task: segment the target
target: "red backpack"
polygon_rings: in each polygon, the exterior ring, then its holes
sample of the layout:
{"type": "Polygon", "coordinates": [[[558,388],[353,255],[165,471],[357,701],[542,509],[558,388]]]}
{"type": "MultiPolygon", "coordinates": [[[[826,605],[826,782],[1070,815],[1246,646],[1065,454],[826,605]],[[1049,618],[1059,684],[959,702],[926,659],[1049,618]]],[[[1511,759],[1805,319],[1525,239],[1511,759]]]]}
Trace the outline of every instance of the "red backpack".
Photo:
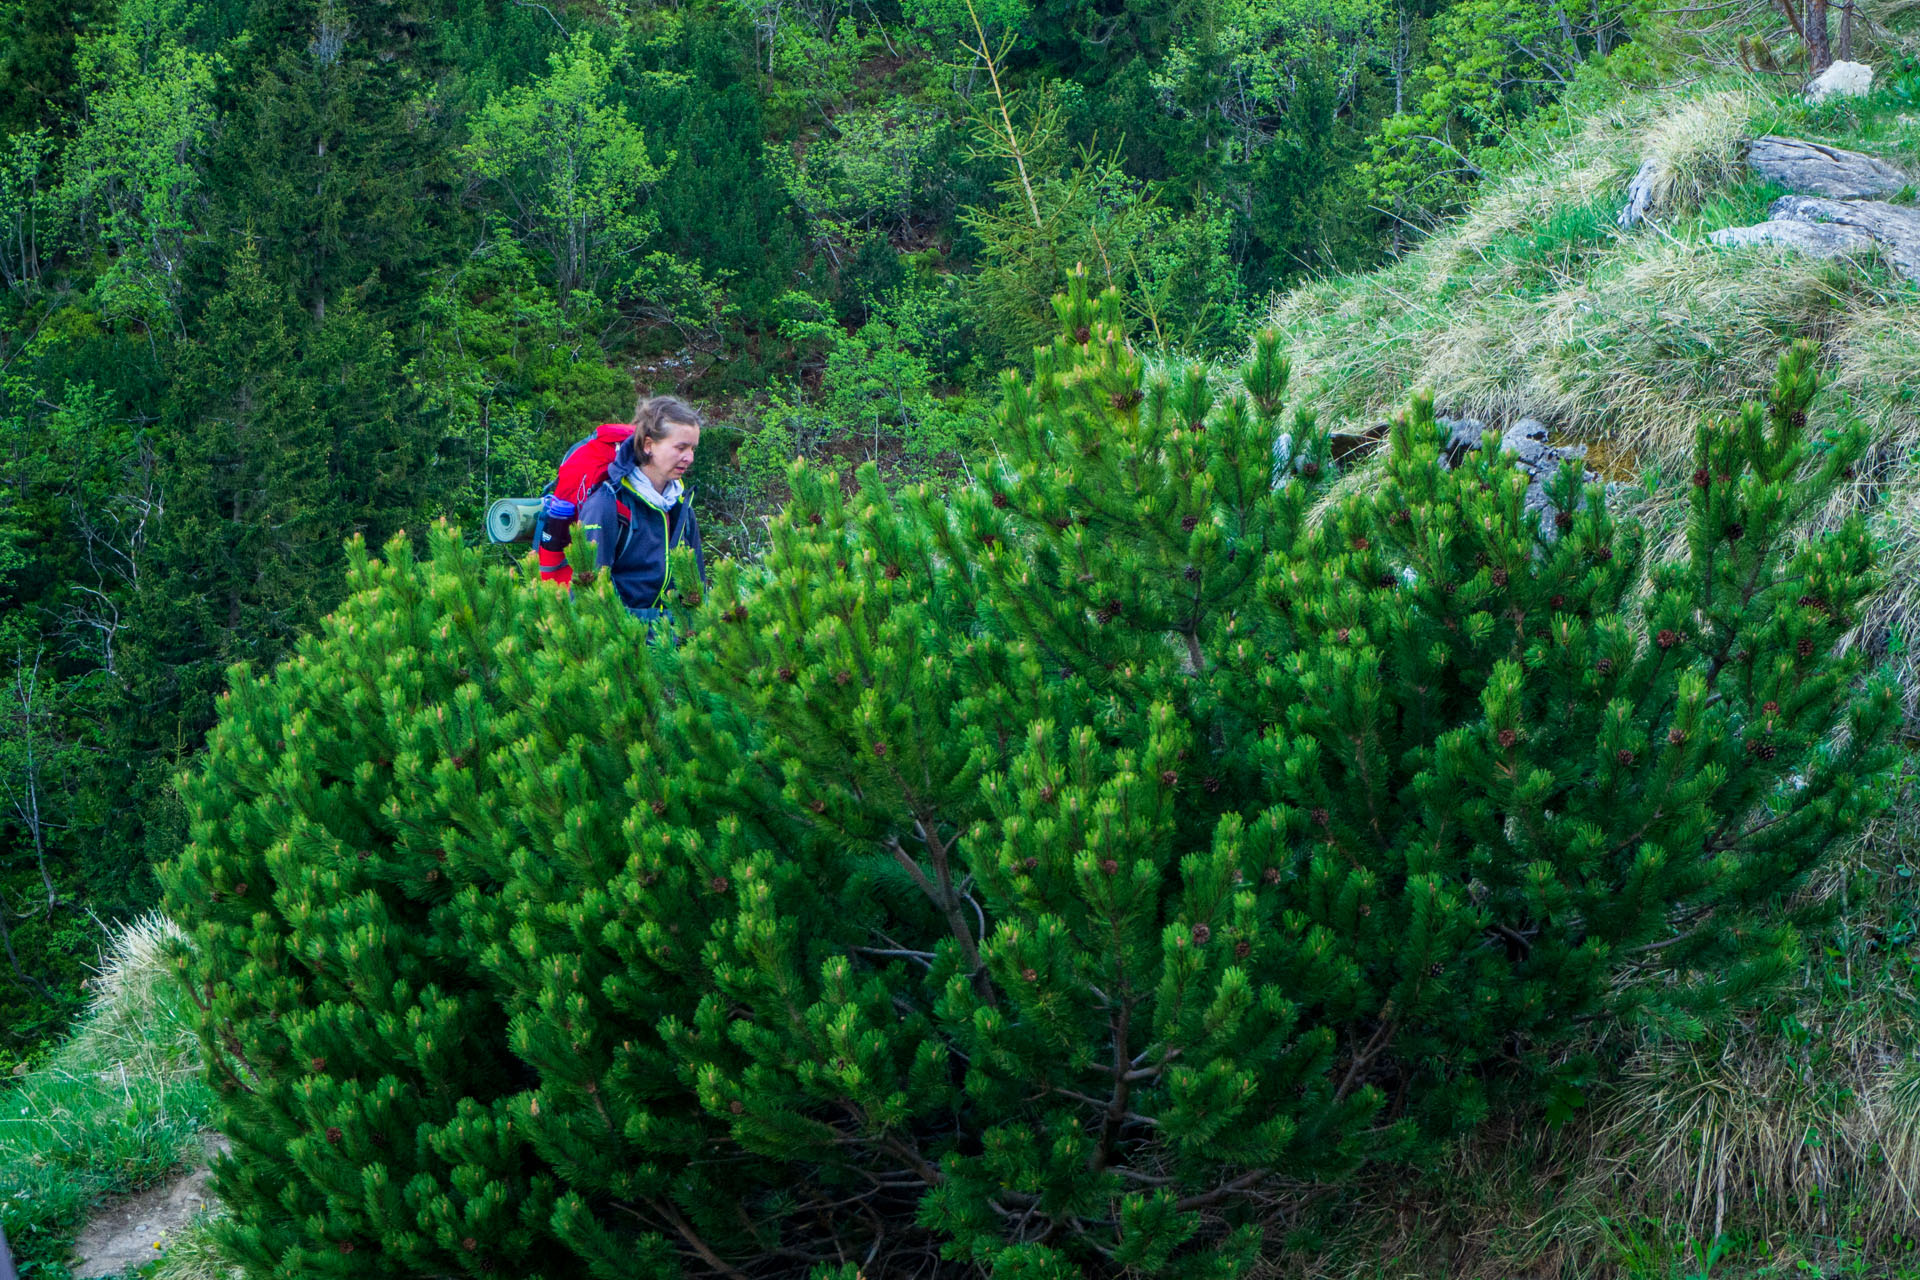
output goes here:
{"type": "Polygon", "coordinates": [[[590,492],[603,482],[620,444],[632,437],[634,425],[610,423],[599,426],[594,434],[574,444],[563,457],[549,495],[549,509],[543,517],[535,536],[541,579],[564,585],[572,582],[572,568],[565,556],[579,506],[590,492]],[[558,511],[551,510],[552,502],[567,504],[558,511]]]}

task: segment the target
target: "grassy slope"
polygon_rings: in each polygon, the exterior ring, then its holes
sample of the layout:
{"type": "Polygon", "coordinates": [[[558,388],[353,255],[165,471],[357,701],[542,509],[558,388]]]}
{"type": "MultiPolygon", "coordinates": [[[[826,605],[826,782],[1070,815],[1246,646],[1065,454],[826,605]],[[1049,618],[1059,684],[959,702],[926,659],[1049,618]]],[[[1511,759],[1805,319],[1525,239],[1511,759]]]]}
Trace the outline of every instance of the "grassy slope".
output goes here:
{"type": "MultiPolygon", "coordinates": [[[[1641,519],[1667,525],[1696,427],[1761,390],[1786,342],[1807,335],[1821,343],[1832,384],[1821,412],[1864,415],[1880,441],[1847,504],[1870,505],[1891,585],[1860,639],[1887,651],[1919,692],[1920,559],[1920,292],[1874,260],[1823,262],[1781,250],[1714,248],[1709,231],[1762,220],[1775,191],[1751,180],[1739,162],[1746,139],[1777,132],[1873,153],[1920,175],[1920,104],[1886,88],[1865,101],[1809,107],[1793,81],[1744,73],[1731,50],[1774,14],[1758,5],[1714,30],[1661,35],[1660,87],[1633,87],[1596,76],[1570,94],[1563,110],[1505,145],[1472,209],[1387,270],[1315,283],[1275,299],[1271,317],[1287,334],[1308,400],[1332,423],[1365,425],[1392,414],[1408,388],[1430,389],[1442,405],[1500,422],[1536,415],[1560,438],[1589,442],[1597,469],[1632,486],[1641,519]],[[1665,198],[1649,225],[1623,232],[1615,224],[1628,180],[1646,158],[1659,165],[1665,198]]],[[[1909,802],[1833,869],[1819,888],[1835,917],[1810,944],[1801,984],[1733,1029],[1695,1043],[1600,1045],[1614,1068],[1588,1088],[1590,1105],[1556,1132],[1528,1122],[1459,1153],[1450,1166],[1412,1182],[1405,1173],[1382,1177],[1355,1232],[1319,1235],[1311,1218],[1297,1239],[1312,1246],[1275,1273],[1326,1276],[1920,1276],[1920,1028],[1915,1025],[1920,906],[1915,890],[1920,804],[1909,802]]],[[[1885,69],[1920,42],[1920,5],[1874,10],[1866,58],[1885,69]]]]}
{"type": "MultiPolygon", "coordinates": [[[[1311,402],[1334,423],[1370,423],[1391,414],[1410,387],[1431,390],[1442,406],[1501,422],[1532,414],[1562,437],[1589,442],[1597,467],[1614,479],[1686,475],[1695,427],[1763,389],[1784,344],[1801,335],[1820,341],[1833,385],[1823,412],[1865,415],[1881,442],[1849,500],[1873,503],[1894,586],[1865,634],[1878,639],[1920,611],[1920,464],[1920,293],[1874,259],[1824,261],[1773,248],[1720,249],[1706,241],[1711,230],[1760,221],[1777,191],[1749,179],[1739,161],[1747,138],[1777,132],[1872,152],[1920,176],[1920,105],[1884,89],[1869,99],[1814,107],[1799,98],[1796,80],[1745,74],[1723,48],[1738,31],[1713,39],[1673,32],[1666,73],[1683,84],[1637,90],[1597,75],[1571,92],[1562,110],[1504,146],[1473,209],[1385,271],[1316,282],[1275,299],[1271,318],[1285,332],[1311,402]],[[1660,164],[1666,198],[1647,224],[1628,232],[1614,225],[1629,179],[1647,157],[1660,164]]],[[[1879,40],[1867,56],[1890,66],[1918,17],[1873,25],[1879,40]]],[[[1920,650],[1901,655],[1912,688],[1920,691],[1920,650]]]]}
{"type": "Polygon", "coordinates": [[[101,1197],[149,1186],[201,1151],[201,1133],[211,1119],[212,1095],[200,1076],[200,1051],[180,993],[161,954],[174,928],[152,917],[116,931],[97,982],[93,1007],[72,1036],[44,1065],[0,1093],[0,1212],[23,1277],[51,1280],[67,1275],[68,1249],[91,1207],[101,1197]]]}

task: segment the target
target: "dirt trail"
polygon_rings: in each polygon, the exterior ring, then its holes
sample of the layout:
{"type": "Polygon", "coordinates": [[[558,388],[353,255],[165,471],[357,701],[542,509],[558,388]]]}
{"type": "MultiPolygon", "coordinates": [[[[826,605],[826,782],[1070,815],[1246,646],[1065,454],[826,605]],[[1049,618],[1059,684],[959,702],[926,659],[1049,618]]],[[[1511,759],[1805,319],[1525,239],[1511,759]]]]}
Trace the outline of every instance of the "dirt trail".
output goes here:
{"type": "MultiPolygon", "coordinates": [[[[144,1191],[106,1203],[94,1215],[75,1243],[75,1276],[81,1278],[120,1276],[128,1266],[151,1262],[193,1217],[213,1206],[209,1172],[204,1159],[198,1165],[144,1191]]],[[[226,1148],[223,1138],[209,1142],[208,1157],[226,1148]]]]}

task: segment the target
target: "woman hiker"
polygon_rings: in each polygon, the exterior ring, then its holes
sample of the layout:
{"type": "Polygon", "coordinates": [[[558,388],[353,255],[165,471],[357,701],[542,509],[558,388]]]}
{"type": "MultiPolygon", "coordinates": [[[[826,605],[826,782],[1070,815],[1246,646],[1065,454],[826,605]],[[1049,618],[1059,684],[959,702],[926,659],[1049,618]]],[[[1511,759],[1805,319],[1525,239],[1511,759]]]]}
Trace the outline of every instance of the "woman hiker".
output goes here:
{"type": "Polygon", "coordinates": [[[578,509],[578,526],[595,548],[597,566],[611,575],[613,584],[631,614],[652,624],[665,618],[662,601],[671,584],[671,550],[690,546],[702,581],[706,578],[699,530],[683,480],[695,457],[701,430],[701,418],[695,409],[675,397],[657,396],[640,400],[635,409],[632,435],[618,445],[603,481],[586,494],[578,509]]]}

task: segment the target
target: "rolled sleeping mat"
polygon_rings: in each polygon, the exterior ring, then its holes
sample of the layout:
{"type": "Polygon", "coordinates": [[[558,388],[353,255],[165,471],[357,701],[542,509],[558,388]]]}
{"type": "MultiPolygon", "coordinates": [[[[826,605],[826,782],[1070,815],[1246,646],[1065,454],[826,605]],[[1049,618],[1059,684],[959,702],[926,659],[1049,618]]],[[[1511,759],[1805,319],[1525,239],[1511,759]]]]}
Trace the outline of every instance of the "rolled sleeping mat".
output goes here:
{"type": "Polygon", "coordinates": [[[542,512],[542,499],[537,497],[501,498],[490,505],[486,518],[486,526],[489,538],[493,543],[530,543],[535,535],[536,523],[542,512]]]}

